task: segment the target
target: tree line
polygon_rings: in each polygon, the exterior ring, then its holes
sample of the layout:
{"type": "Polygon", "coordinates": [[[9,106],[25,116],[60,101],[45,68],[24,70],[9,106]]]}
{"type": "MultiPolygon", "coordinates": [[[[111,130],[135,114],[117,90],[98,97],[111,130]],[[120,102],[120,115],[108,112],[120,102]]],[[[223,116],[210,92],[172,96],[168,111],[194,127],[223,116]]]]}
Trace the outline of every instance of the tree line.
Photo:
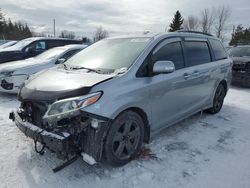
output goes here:
{"type": "Polygon", "coordinates": [[[245,28],[241,26],[243,25],[238,25],[236,29],[234,30],[232,34],[232,38],[229,44],[230,45],[243,45],[250,44],[250,27],[245,29],[245,28]]]}
{"type": "MultiPolygon", "coordinates": [[[[202,10],[199,15],[189,15],[184,19],[181,14],[179,10],[175,12],[172,22],[170,23],[168,31],[173,32],[179,30],[198,31],[212,34],[224,41],[227,28],[231,13],[231,8],[227,6],[219,6],[221,7],[206,9],[202,10]]],[[[46,36],[46,34],[37,33],[31,32],[31,31],[27,24],[19,22],[12,22],[11,19],[6,20],[0,8],[0,39],[16,40],[20,40],[26,38],[34,36],[46,36]]],[[[229,44],[234,45],[241,43],[242,44],[250,44],[250,28],[244,28],[240,25],[238,25],[237,28],[232,30],[232,36],[231,40],[229,44]]],[[[94,43],[95,42],[104,38],[108,37],[110,33],[101,26],[96,28],[93,39],[94,43]]],[[[63,30],[58,36],[62,38],[66,38],[75,39],[75,33],[71,31],[63,30]]],[[[87,41],[85,42],[90,42],[90,39],[86,37],[82,38],[87,41]]]]}
{"type": "MultiPolygon", "coordinates": [[[[231,11],[230,7],[226,6],[220,6],[220,7],[208,9],[204,9],[200,14],[199,16],[189,15],[188,17],[184,19],[179,11],[176,12],[172,21],[169,26],[169,32],[173,32],[179,30],[196,31],[200,31],[200,32],[212,34],[219,38],[223,41],[225,40],[225,35],[230,17],[231,13],[231,11]]],[[[228,45],[246,44],[250,44],[250,27],[245,29],[241,26],[243,25],[238,25],[236,29],[233,29],[232,34],[231,40],[228,45]]]]}
{"type": "Polygon", "coordinates": [[[199,16],[190,15],[186,18],[184,19],[181,15],[180,11],[177,11],[174,16],[172,23],[170,24],[170,28],[169,30],[170,32],[183,29],[185,30],[192,31],[198,31],[206,33],[214,34],[217,37],[223,40],[225,39],[225,30],[227,29],[227,25],[231,14],[231,10],[230,7],[226,6],[220,6],[220,7],[208,9],[204,9],[200,14],[199,16]]]}
{"type": "Polygon", "coordinates": [[[19,22],[12,22],[11,19],[6,20],[0,8],[0,39],[7,40],[21,40],[32,36],[31,30],[30,29],[27,24],[26,24],[19,22]]]}

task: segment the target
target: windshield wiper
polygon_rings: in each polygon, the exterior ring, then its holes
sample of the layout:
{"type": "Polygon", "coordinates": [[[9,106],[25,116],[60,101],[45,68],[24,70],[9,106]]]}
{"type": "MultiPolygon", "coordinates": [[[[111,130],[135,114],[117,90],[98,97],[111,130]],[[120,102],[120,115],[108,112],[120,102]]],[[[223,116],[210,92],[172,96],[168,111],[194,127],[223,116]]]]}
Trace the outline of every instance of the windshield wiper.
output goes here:
{"type": "Polygon", "coordinates": [[[121,74],[125,74],[123,73],[127,72],[128,68],[127,67],[124,67],[117,69],[113,72],[118,75],[121,74]]]}
{"type": "Polygon", "coordinates": [[[75,67],[70,67],[70,69],[75,70],[79,70],[83,69],[87,70],[91,72],[95,72],[96,73],[101,74],[101,72],[97,70],[85,67],[78,66],[80,67],[77,66],[75,67]]]}

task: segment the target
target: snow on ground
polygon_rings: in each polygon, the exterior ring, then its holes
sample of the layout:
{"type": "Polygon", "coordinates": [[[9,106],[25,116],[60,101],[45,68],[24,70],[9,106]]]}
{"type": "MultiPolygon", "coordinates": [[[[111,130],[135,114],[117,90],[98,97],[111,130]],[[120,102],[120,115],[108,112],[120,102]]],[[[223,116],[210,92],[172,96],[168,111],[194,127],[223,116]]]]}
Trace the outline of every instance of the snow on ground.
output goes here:
{"type": "Polygon", "coordinates": [[[126,166],[118,168],[112,168],[108,166],[99,164],[95,166],[89,166],[79,159],[73,164],[59,172],[54,174],[51,169],[62,162],[47,150],[43,157],[34,152],[32,140],[23,135],[8,118],[9,111],[19,105],[15,97],[0,94],[0,187],[101,187],[105,188],[110,187],[167,187],[178,188],[182,187],[189,188],[205,188],[250,188],[250,182],[250,89],[232,88],[229,92],[226,98],[224,107],[220,113],[216,115],[198,114],[181,122],[167,129],[158,136],[146,147],[150,149],[156,157],[152,159],[142,158],[131,162],[126,166]]]}

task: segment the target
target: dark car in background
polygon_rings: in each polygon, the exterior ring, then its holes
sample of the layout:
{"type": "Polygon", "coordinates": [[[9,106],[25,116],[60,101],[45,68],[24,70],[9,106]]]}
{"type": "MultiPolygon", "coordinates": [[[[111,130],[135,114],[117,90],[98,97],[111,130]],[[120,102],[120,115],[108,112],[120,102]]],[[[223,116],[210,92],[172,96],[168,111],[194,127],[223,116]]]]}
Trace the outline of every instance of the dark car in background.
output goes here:
{"type": "Polygon", "coordinates": [[[61,46],[72,44],[82,44],[82,41],[76,40],[65,39],[57,38],[45,38],[31,37],[33,38],[28,38],[20,41],[15,44],[15,45],[2,49],[0,49],[0,64],[6,62],[18,60],[20,60],[36,56],[45,51],[51,48],[61,46]]]}
{"type": "Polygon", "coordinates": [[[229,54],[233,60],[232,75],[232,84],[235,85],[246,87],[250,87],[250,45],[246,45],[242,46],[238,46],[234,47],[229,50],[229,54]]]}

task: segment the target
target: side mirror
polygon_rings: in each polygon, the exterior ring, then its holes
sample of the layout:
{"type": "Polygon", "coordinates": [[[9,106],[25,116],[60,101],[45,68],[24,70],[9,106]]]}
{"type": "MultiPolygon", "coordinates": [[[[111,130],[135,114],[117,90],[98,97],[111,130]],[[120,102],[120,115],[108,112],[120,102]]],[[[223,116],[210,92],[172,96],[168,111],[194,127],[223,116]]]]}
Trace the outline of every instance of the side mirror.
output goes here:
{"type": "Polygon", "coordinates": [[[67,60],[65,58],[61,58],[57,60],[56,64],[61,64],[65,62],[67,60]]]}
{"type": "Polygon", "coordinates": [[[173,62],[171,61],[156,61],[153,67],[153,73],[159,74],[164,73],[171,73],[175,71],[175,66],[173,62]]]}

